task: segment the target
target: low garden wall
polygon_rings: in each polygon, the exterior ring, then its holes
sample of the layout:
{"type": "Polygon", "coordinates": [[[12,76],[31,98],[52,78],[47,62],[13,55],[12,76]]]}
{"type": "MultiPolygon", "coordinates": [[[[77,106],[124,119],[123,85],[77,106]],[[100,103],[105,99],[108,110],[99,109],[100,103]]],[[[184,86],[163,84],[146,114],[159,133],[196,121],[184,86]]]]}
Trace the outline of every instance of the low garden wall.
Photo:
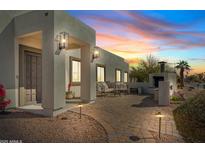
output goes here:
{"type": "Polygon", "coordinates": [[[153,90],[155,89],[151,88],[149,83],[147,82],[132,82],[130,83],[129,84],[129,88],[141,88],[143,94],[152,94],[155,92],[153,90]]]}

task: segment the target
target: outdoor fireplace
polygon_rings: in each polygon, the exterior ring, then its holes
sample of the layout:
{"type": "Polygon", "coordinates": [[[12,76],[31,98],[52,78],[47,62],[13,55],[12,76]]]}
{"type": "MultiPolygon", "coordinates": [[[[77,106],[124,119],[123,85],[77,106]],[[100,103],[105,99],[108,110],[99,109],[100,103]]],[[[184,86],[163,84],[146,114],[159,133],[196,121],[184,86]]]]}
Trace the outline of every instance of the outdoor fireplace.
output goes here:
{"type": "Polygon", "coordinates": [[[154,83],[154,87],[157,88],[159,87],[159,81],[164,81],[164,76],[153,76],[154,83]]]}
{"type": "Polygon", "coordinates": [[[166,70],[166,63],[168,62],[162,61],[158,62],[158,63],[160,67],[160,69],[158,73],[153,73],[149,74],[149,81],[150,87],[156,90],[158,90],[160,81],[164,81],[167,82],[168,80],[169,84],[170,94],[171,96],[172,94],[177,88],[176,76],[176,72],[173,72],[166,70]]]}
{"type": "Polygon", "coordinates": [[[165,61],[161,61],[157,63],[160,64],[160,72],[163,73],[165,72],[165,66],[166,62],[165,61]]]}

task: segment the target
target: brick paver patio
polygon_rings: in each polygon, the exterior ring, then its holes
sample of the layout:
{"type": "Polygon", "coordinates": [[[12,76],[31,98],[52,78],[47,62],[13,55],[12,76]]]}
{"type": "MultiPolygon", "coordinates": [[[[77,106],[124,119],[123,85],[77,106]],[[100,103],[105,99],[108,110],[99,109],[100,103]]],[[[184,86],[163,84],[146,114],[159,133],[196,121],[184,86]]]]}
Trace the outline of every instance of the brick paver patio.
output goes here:
{"type": "Polygon", "coordinates": [[[161,107],[157,106],[153,99],[148,96],[126,95],[128,96],[113,96],[96,98],[98,99],[95,103],[83,104],[82,111],[83,114],[81,119],[79,119],[79,108],[77,103],[68,104],[67,108],[70,110],[54,118],[48,118],[22,112],[15,111],[8,115],[0,115],[0,140],[22,140],[22,142],[115,142],[119,143],[140,142],[183,142],[176,129],[172,114],[172,111],[177,105],[171,105],[167,107],[161,107]],[[155,116],[155,113],[159,111],[166,116],[162,120],[162,137],[159,141],[157,137],[158,129],[158,120],[155,116]]]}
{"type": "MultiPolygon", "coordinates": [[[[111,96],[107,97],[99,97],[95,103],[89,104],[84,104],[82,108],[82,113],[91,116],[103,125],[107,132],[109,137],[109,142],[183,142],[176,129],[175,124],[173,118],[172,111],[177,105],[171,105],[167,107],[161,107],[157,106],[155,102],[148,96],[126,95],[128,96],[119,96],[115,97],[111,96]],[[158,120],[155,116],[155,113],[159,111],[166,116],[162,120],[162,134],[169,136],[165,141],[161,141],[153,137],[158,133],[158,120]]],[[[79,109],[76,104],[70,104],[70,110],[77,112],[79,112],[79,109]]]]}

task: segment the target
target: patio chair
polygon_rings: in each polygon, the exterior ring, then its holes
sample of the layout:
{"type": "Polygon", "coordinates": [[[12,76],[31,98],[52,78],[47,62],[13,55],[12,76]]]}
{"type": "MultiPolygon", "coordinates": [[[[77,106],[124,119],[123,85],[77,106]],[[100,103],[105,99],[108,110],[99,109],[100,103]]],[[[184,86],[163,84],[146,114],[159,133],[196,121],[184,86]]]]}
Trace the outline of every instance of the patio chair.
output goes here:
{"type": "Polygon", "coordinates": [[[121,83],[120,82],[116,82],[115,85],[115,94],[117,94],[121,95],[121,83]]]}
{"type": "Polygon", "coordinates": [[[128,91],[128,84],[124,83],[121,83],[120,90],[122,93],[126,94],[130,93],[128,91]]]}
{"type": "Polygon", "coordinates": [[[96,88],[97,95],[101,95],[102,97],[103,93],[103,90],[102,85],[99,81],[98,83],[97,81],[96,88]]]}
{"type": "Polygon", "coordinates": [[[122,93],[127,94],[128,94],[128,85],[126,83],[120,82],[116,82],[115,85],[115,89],[118,94],[121,95],[122,93]]]}

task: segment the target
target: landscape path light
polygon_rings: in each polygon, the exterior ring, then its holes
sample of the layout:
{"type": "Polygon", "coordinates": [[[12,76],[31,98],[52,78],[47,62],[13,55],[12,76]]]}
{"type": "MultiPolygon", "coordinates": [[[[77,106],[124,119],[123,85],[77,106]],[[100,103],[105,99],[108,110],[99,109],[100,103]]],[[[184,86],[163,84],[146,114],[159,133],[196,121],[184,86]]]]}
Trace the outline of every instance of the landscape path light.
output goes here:
{"type": "Polygon", "coordinates": [[[82,112],[82,108],[83,106],[84,105],[80,104],[78,106],[80,110],[80,120],[81,118],[82,112]]]}
{"type": "Polygon", "coordinates": [[[158,119],[159,117],[159,140],[161,137],[161,120],[164,116],[165,115],[161,114],[161,112],[157,112],[155,115],[158,119]]]}

